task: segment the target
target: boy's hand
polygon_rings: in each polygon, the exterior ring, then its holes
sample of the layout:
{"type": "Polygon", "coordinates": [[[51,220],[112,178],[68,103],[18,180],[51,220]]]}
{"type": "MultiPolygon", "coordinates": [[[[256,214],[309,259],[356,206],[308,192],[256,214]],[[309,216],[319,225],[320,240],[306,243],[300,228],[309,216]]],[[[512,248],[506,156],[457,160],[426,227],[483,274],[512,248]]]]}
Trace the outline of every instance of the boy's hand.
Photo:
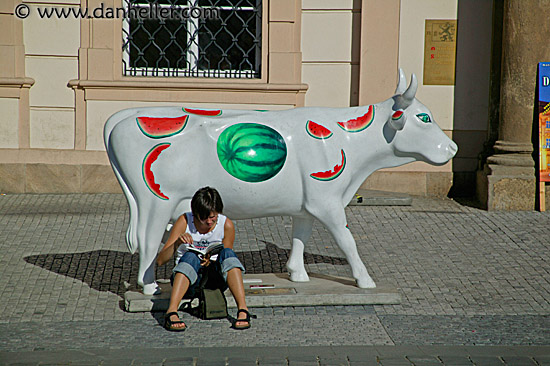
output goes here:
{"type": "Polygon", "coordinates": [[[209,253],[204,256],[201,256],[201,266],[206,267],[209,265],[210,265],[210,260],[211,254],[209,253]]]}

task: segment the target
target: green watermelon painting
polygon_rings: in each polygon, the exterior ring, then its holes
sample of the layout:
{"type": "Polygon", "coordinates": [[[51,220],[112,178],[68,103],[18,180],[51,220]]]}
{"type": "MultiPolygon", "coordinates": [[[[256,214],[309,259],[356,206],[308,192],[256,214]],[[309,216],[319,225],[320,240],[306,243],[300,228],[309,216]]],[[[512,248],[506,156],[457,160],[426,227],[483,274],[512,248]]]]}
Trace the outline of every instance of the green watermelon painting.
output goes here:
{"type": "Polygon", "coordinates": [[[374,120],[375,111],[374,110],[374,106],[370,105],[368,108],[367,113],[354,119],[349,120],[344,122],[336,122],[345,131],[354,133],[362,131],[369,127],[374,120]]]}
{"type": "Polygon", "coordinates": [[[283,137],[275,130],[265,125],[254,123],[240,123],[231,126],[224,130],[217,140],[217,152],[220,163],[227,172],[234,177],[240,180],[253,183],[266,181],[278,174],[285,164],[287,153],[287,148],[283,137]]]}
{"type": "Polygon", "coordinates": [[[161,153],[161,152],[170,147],[171,143],[162,143],[153,147],[146,155],[143,161],[142,166],[142,174],[144,181],[146,185],[153,194],[159,198],[165,200],[169,199],[166,195],[161,192],[159,184],[155,182],[155,178],[153,173],[151,169],[151,165],[155,162],[161,153]]]}
{"type": "Polygon", "coordinates": [[[177,117],[137,117],[137,123],[142,133],[151,138],[155,139],[169,137],[179,133],[185,128],[189,117],[188,115],[177,117]]]}

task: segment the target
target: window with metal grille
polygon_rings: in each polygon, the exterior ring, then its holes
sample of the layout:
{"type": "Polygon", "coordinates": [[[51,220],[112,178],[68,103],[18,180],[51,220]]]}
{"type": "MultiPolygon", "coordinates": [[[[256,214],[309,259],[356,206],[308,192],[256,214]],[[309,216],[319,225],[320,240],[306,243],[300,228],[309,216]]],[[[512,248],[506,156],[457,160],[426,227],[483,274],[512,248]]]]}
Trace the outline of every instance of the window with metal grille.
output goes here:
{"type": "Polygon", "coordinates": [[[128,16],[123,22],[123,75],[130,76],[189,77],[238,78],[260,78],[261,56],[262,0],[123,0],[128,16]],[[166,15],[171,8],[175,13],[184,9],[196,9],[187,13],[187,17],[178,16],[164,19],[160,17],[149,19],[132,15],[139,14],[136,9],[145,8],[159,13],[159,9],[166,8],[166,15]]]}

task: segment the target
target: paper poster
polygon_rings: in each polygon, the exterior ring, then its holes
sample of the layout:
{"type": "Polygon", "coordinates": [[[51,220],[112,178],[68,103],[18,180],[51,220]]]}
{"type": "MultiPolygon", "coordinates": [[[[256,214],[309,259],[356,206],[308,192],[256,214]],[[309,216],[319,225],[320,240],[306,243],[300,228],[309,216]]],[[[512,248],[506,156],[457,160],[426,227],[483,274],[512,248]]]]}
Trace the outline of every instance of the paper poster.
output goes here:
{"type": "Polygon", "coordinates": [[[539,172],[541,182],[550,182],[550,62],[541,62],[539,65],[539,73],[538,88],[539,100],[538,104],[539,116],[539,172]]]}

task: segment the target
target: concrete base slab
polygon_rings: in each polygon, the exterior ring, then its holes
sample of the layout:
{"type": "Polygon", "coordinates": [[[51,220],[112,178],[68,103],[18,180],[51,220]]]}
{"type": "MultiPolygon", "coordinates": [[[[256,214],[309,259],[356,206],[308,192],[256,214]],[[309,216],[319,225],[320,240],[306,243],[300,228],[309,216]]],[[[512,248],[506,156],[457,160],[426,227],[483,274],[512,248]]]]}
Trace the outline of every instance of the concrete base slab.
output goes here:
{"type": "Polygon", "coordinates": [[[409,195],[405,193],[389,192],[383,191],[373,190],[359,189],[352,200],[349,204],[351,206],[408,206],[412,205],[412,199],[409,195]]]}
{"type": "MultiPolygon", "coordinates": [[[[375,289],[362,289],[355,286],[355,282],[353,279],[317,274],[310,274],[310,282],[294,282],[290,281],[288,274],[271,274],[245,274],[244,279],[246,300],[249,307],[294,306],[352,305],[397,304],[401,303],[401,297],[396,288],[379,284],[375,289]]],[[[162,294],[150,296],[134,291],[125,292],[125,310],[131,312],[167,311],[169,303],[171,288],[170,283],[160,283],[162,294]]],[[[229,290],[225,294],[230,308],[235,308],[236,304],[229,290]]],[[[183,300],[180,306],[190,301],[183,300]]]]}

